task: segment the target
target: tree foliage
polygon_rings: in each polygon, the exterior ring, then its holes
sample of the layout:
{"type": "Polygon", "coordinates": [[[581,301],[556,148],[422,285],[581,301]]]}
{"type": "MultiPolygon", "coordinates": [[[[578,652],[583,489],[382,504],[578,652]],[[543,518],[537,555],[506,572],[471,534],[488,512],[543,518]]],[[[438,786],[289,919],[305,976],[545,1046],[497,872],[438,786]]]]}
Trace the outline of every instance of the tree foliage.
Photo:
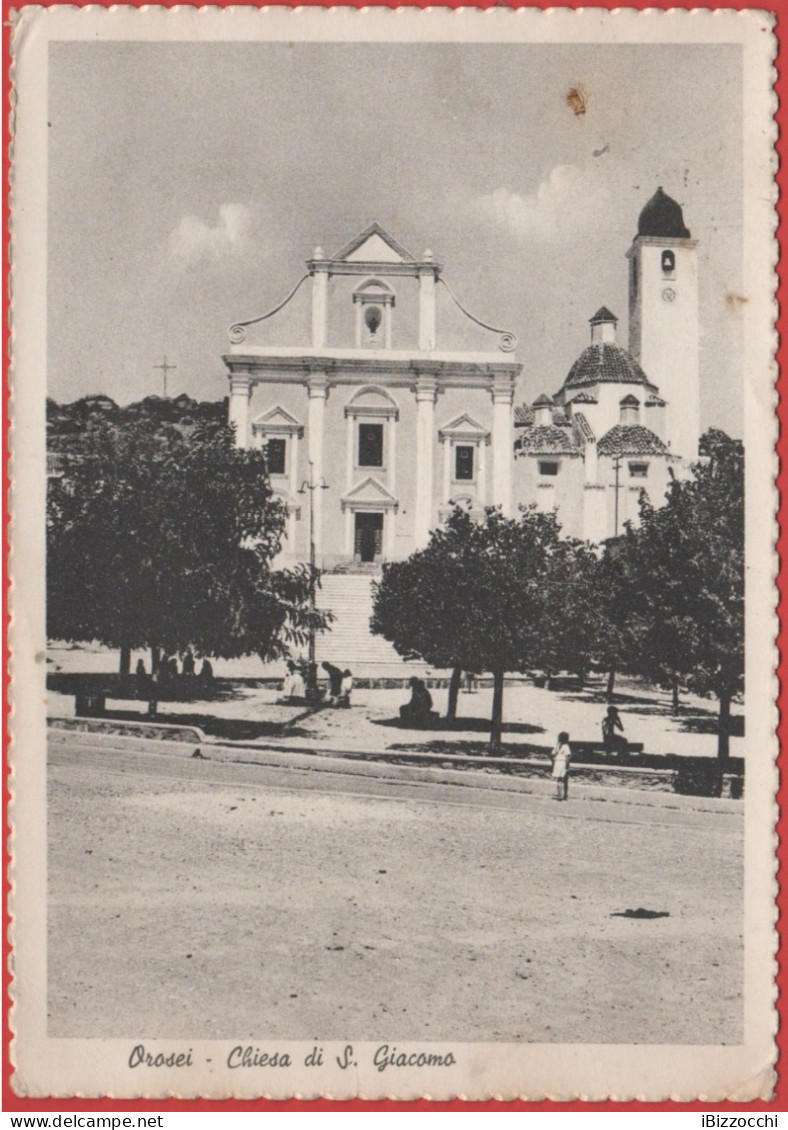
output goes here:
{"type": "Polygon", "coordinates": [[[309,609],[309,568],[274,571],[270,565],[280,547],[286,514],[271,492],[263,452],[237,449],[231,428],[204,419],[185,429],[147,414],[121,421],[96,413],[61,458],[62,476],[50,479],[48,495],[47,596],[48,635],[52,638],[99,641],[122,649],[149,647],[175,652],[191,647],[199,654],[228,657],[256,653],[267,660],[285,654],[289,643],[303,644],[311,624],[320,629],[325,617],[309,609]]]}
{"type": "Polygon", "coordinates": [[[630,669],[655,681],[678,687],[679,681],[698,693],[715,695],[719,702],[719,756],[728,756],[730,703],[742,689],[744,672],[744,459],[741,444],[712,429],[702,438],[701,459],[687,479],[672,478],[664,506],[656,509],[645,496],[641,500],[641,525],[636,529],[628,528],[620,551],[633,615],[626,663],[630,669]]]}
{"type": "Polygon", "coordinates": [[[433,532],[427,546],[406,560],[385,565],[381,582],[375,589],[372,630],[390,640],[400,655],[420,657],[431,665],[492,672],[494,680],[493,711],[490,743],[493,750],[500,747],[504,673],[523,670],[539,662],[544,652],[545,609],[549,601],[549,581],[553,564],[566,553],[555,516],[527,508],[516,519],[504,517],[498,508],[486,508],[484,521],[477,522],[465,511],[456,507],[443,526],[433,532]]]}

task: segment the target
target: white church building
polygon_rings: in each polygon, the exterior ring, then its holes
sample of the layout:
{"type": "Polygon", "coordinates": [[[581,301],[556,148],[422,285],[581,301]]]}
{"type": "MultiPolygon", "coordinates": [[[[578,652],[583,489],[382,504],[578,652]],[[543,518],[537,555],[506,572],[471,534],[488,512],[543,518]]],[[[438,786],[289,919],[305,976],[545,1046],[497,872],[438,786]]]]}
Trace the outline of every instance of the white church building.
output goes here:
{"type": "Polygon", "coordinates": [[[480,321],[461,306],[431,251],[413,255],[375,223],[330,257],[317,247],[297,285],[274,311],[232,326],[226,362],[230,386],[229,417],[241,446],[267,447],[272,485],[289,509],[285,558],[307,559],[311,532],[318,566],[332,573],[368,573],[385,560],[404,558],[427,542],[430,532],[457,503],[477,513],[494,503],[513,514],[520,503],[556,510],[565,533],[599,542],[620,532],[625,521],[636,519],[638,497],[643,487],[657,505],[663,498],[671,466],[678,470],[697,456],[699,435],[698,282],[696,245],[684,223],[681,207],[660,188],[643,208],[629,252],[629,348],[617,342],[617,316],[604,306],[590,318],[590,341],[557,390],[544,390],[530,406],[519,402],[515,335],[480,321]],[[478,333],[478,347],[467,349],[469,325],[478,333]]]}

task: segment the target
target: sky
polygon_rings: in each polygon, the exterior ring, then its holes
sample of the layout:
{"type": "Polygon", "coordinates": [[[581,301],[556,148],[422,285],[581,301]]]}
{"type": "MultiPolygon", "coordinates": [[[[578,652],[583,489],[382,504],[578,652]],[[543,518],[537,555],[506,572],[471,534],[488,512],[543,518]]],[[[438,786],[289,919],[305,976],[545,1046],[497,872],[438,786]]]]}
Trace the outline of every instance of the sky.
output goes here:
{"type": "Polygon", "coordinates": [[[50,45],[48,195],[48,392],[61,403],[99,391],[124,404],[162,390],[160,364],[165,354],[172,365],[167,392],[217,400],[228,393],[223,358],[230,323],[262,314],[286,296],[317,244],[331,255],[375,219],[416,256],[432,248],[455,294],[477,317],[518,334],[519,402],[556,391],[589,338],[588,318],[603,304],[619,316],[619,341],[627,341],[627,250],[636,231],[639,211],[659,185],[682,204],[686,224],[700,244],[701,422],[741,436],[742,346],[738,296],[742,288],[741,52],[736,45],[692,46],[254,43],[59,43],[50,45]],[[565,99],[572,87],[585,91],[587,112],[576,116],[565,99]]]}

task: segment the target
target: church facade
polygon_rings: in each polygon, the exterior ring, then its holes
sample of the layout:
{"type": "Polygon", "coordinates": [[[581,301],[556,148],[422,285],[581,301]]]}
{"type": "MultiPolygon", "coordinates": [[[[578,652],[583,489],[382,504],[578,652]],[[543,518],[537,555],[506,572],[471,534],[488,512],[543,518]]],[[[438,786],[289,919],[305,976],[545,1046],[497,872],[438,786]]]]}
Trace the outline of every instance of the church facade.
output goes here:
{"type": "Polygon", "coordinates": [[[558,390],[542,392],[531,405],[519,403],[515,335],[481,321],[460,304],[430,250],[416,257],[375,223],[330,258],[318,247],[287,299],[267,314],[232,326],[226,362],[230,383],[229,417],[241,446],[266,447],[272,486],[289,511],[284,557],[306,559],[313,539],[316,562],[326,570],[374,569],[381,561],[404,558],[427,542],[431,530],[458,504],[479,515],[492,503],[513,514],[520,503],[556,511],[566,534],[599,542],[619,533],[626,521],[635,519],[641,489],[657,503],[663,498],[670,474],[696,457],[699,436],[698,295],[696,244],[684,224],[680,206],[659,189],[640,214],[637,233],[629,251],[629,349],[617,343],[617,317],[603,306],[590,320],[591,340],[558,390]],[[477,347],[468,349],[469,329],[478,337],[477,347]]]}

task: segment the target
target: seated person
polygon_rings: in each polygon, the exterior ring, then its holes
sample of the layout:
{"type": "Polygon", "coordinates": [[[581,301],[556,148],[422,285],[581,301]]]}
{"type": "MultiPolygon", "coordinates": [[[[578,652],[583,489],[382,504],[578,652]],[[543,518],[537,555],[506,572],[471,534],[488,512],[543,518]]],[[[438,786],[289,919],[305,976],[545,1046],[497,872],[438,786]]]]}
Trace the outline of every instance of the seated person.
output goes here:
{"type": "Polygon", "coordinates": [[[321,666],[327,673],[329,680],[329,700],[331,705],[337,705],[341,694],[342,681],[344,676],[342,670],[329,662],[324,661],[321,666]]]}
{"type": "Polygon", "coordinates": [[[288,700],[292,700],[297,699],[301,700],[305,698],[306,691],[304,679],[303,675],[296,665],[292,660],[287,660],[286,665],[287,670],[283,682],[283,697],[288,700]]]}
{"type": "Polygon", "coordinates": [[[606,752],[626,752],[628,747],[627,739],[616,734],[616,729],[623,733],[624,729],[618,710],[615,706],[608,706],[606,717],[602,721],[602,728],[603,744],[606,752]]]}
{"type": "Polygon", "coordinates": [[[411,697],[410,701],[402,705],[399,711],[401,719],[417,724],[424,724],[430,721],[432,714],[432,697],[423,680],[415,676],[410,678],[409,683],[411,690],[411,697]]]}
{"type": "Polygon", "coordinates": [[[343,674],[340,689],[340,693],[337,705],[343,707],[350,707],[350,698],[353,687],[353,679],[351,671],[346,669],[343,674]]]}

